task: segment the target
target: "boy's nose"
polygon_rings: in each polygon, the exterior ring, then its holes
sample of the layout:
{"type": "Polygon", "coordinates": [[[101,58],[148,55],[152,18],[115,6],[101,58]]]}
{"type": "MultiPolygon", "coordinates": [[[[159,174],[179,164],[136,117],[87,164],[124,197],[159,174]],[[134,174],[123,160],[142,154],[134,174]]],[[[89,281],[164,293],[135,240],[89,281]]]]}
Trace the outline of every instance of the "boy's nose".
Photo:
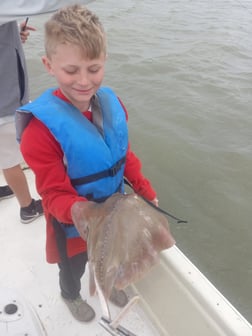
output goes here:
{"type": "Polygon", "coordinates": [[[78,84],[82,86],[86,86],[87,84],[88,83],[86,78],[85,77],[82,77],[78,80],[78,84]]]}
{"type": "Polygon", "coordinates": [[[83,86],[87,84],[88,82],[88,77],[86,73],[81,73],[78,79],[78,84],[83,85],[83,86]]]}

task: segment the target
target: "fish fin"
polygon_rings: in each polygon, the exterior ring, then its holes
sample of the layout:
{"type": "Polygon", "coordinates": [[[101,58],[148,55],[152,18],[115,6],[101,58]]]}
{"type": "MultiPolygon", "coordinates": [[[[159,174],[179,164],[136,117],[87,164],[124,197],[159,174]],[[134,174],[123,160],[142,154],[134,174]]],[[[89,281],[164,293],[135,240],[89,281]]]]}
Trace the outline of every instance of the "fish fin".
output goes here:
{"type": "Polygon", "coordinates": [[[108,301],[105,297],[103,292],[99,286],[99,285],[95,276],[94,274],[94,280],[97,290],[97,291],[101,306],[103,315],[111,320],[111,314],[109,308],[108,301]]]}

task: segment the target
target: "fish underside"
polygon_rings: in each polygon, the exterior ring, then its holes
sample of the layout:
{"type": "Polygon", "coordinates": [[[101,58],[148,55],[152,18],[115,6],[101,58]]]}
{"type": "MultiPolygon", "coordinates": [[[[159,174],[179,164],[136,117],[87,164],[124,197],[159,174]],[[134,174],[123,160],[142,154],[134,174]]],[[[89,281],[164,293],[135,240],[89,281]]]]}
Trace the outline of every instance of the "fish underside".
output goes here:
{"type": "MultiPolygon", "coordinates": [[[[113,286],[117,289],[123,289],[142,278],[146,275],[149,271],[159,260],[159,255],[162,250],[167,249],[174,245],[175,241],[171,235],[166,217],[148,204],[140,197],[134,193],[128,194],[115,193],[104,202],[97,205],[91,216],[89,213],[86,219],[88,222],[88,235],[87,240],[90,276],[89,285],[90,295],[94,295],[97,289],[100,299],[104,301],[102,305],[107,305],[113,286]]],[[[80,224],[77,228],[82,237],[83,226],[80,224]]]]}

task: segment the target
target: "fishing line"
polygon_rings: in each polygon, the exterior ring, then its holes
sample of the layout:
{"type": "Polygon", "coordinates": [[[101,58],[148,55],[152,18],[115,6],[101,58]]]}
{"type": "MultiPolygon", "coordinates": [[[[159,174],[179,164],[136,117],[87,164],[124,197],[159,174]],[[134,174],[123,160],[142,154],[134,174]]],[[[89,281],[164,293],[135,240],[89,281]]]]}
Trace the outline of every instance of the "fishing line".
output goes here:
{"type": "MultiPolygon", "coordinates": [[[[180,223],[188,223],[188,221],[184,220],[181,219],[173,215],[167,211],[155,205],[150,201],[143,197],[144,196],[139,195],[143,200],[155,209],[160,212],[172,218],[177,221],[178,225],[180,223]]],[[[134,190],[132,185],[125,177],[124,179],[124,183],[134,190]]]]}

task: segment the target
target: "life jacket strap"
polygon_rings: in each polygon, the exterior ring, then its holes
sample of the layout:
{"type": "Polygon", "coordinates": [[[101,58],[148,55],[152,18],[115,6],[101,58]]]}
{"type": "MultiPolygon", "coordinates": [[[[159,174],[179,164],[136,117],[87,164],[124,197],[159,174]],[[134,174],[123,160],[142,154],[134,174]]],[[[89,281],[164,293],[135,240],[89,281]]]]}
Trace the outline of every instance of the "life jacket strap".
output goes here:
{"type": "Polygon", "coordinates": [[[125,155],[112,166],[108,169],[104,170],[100,172],[96,173],[86,176],[78,178],[71,179],[71,182],[73,186],[75,186],[85,184],[96,181],[103,178],[108,177],[112,177],[116,175],[121,168],[124,163],[125,163],[126,159],[125,155]]]}
{"type": "MultiPolygon", "coordinates": [[[[84,197],[88,199],[88,201],[93,201],[97,203],[101,203],[106,201],[111,195],[109,196],[99,197],[101,198],[94,197],[92,193],[88,193],[90,194],[86,194],[84,197]]],[[[121,182],[114,192],[113,194],[118,192],[121,193],[122,193],[123,181],[121,181],[121,182]]]]}

